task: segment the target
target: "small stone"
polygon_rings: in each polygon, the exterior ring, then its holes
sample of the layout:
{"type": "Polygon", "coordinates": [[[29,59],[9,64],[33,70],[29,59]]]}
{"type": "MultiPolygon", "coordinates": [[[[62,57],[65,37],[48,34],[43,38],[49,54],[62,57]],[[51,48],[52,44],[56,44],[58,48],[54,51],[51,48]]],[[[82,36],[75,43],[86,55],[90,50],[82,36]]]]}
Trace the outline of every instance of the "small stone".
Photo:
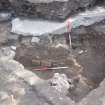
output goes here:
{"type": "Polygon", "coordinates": [[[7,21],[11,19],[11,13],[3,12],[1,12],[0,15],[0,21],[7,21]]]}
{"type": "Polygon", "coordinates": [[[32,65],[36,66],[40,66],[41,65],[41,61],[40,60],[32,59],[32,65]]]}
{"type": "Polygon", "coordinates": [[[19,35],[13,34],[9,34],[8,36],[8,40],[11,40],[18,41],[19,37],[19,35]]]}
{"type": "Polygon", "coordinates": [[[31,43],[31,37],[27,37],[29,36],[25,37],[22,37],[21,43],[26,45],[30,45],[31,43]]]}
{"type": "Polygon", "coordinates": [[[37,37],[32,37],[31,43],[39,43],[40,39],[37,37]]]}
{"type": "Polygon", "coordinates": [[[16,46],[11,46],[11,49],[14,51],[16,51],[16,46]]]}
{"type": "Polygon", "coordinates": [[[46,66],[51,67],[52,66],[52,62],[48,60],[49,61],[45,60],[41,60],[41,66],[46,66]]]}
{"type": "Polygon", "coordinates": [[[37,17],[35,18],[39,17],[51,20],[63,20],[67,18],[69,14],[76,13],[74,12],[81,10],[78,8],[82,8],[84,9],[93,4],[94,4],[94,1],[96,0],[84,0],[86,1],[82,0],[21,0],[23,1],[17,0],[9,0],[14,8],[17,14],[22,16],[33,17],[37,17]]]}

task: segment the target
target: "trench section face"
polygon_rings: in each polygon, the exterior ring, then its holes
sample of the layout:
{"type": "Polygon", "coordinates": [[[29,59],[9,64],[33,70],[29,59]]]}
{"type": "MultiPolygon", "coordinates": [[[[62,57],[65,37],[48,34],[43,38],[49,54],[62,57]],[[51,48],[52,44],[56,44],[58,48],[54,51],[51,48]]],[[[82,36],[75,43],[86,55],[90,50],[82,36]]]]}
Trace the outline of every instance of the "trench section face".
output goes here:
{"type": "Polygon", "coordinates": [[[99,86],[100,82],[105,78],[105,59],[104,61],[105,53],[105,41],[104,43],[105,38],[104,34],[102,31],[104,23],[105,22],[99,23],[93,25],[89,27],[81,27],[77,29],[73,30],[72,35],[72,43],[73,59],[68,49],[67,48],[65,39],[65,35],[61,35],[60,37],[55,36],[51,37],[53,41],[45,40],[46,43],[47,41],[48,43],[44,45],[44,41],[40,41],[40,43],[34,43],[34,45],[33,45],[30,43],[26,45],[25,43],[19,44],[21,45],[17,48],[16,55],[15,59],[19,61],[21,63],[27,68],[34,72],[41,78],[45,80],[47,80],[53,77],[54,73],[62,73],[67,75],[69,79],[70,78],[72,78],[74,80],[75,88],[69,90],[69,93],[66,95],[68,96],[77,102],[81,100],[84,97],[91,91],[99,86]],[[45,67],[47,66],[53,67],[62,66],[67,66],[70,68],[68,69],[53,70],[41,71],[35,71],[35,68],[40,67],[45,67]],[[77,35],[78,30],[83,30],[84,28],[85,32],[84,34],[84,32],[77,35]],[[59,44],[60,44],[64,45],[60,47],[55,47],[59,44]],[[98,28],[99,30],[96,29],[98,28]]]}

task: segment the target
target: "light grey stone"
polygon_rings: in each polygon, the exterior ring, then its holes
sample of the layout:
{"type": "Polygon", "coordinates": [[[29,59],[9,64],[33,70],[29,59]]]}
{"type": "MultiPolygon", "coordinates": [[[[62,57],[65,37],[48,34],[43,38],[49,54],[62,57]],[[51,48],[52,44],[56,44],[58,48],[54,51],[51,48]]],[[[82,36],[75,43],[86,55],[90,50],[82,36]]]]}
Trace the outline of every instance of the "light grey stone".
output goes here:
{"type": "Polygon", "coordinates": [[[37,37],[32,37],[31,43],[39,43],[40,39],[37,37]]]}
{"type": "Polygon", "coordinates": [[[69,83],[69,80],[65,74],[63,74],[55,73],[53,77],[50,81],[52,87],[53,87],[59,91],[61,93],[67,94],[68,93],[68,89],[71,87],[69,83]]]}
{"type": "Polygon", "coordinates": [[[70,18],[69,17],[66,21],[62,22],[55,22],[44,20],[37,20],[25,19],[15,18],[12,22],[12,28],[11,32],[18,34],[21,34],[25,36],[39,36],[47,34],[64,34],[66,32],[71,31],[67,29],[67,26],[68,24],[71,25],[72,28],[76,28],[80,26],[89,26],[97,22],[99,22],[105,19],[105,8],[103,7],[96,7],[96,8],[92,10],[88,10],[82,13],[81,13],[74,17],[70,18]]]}

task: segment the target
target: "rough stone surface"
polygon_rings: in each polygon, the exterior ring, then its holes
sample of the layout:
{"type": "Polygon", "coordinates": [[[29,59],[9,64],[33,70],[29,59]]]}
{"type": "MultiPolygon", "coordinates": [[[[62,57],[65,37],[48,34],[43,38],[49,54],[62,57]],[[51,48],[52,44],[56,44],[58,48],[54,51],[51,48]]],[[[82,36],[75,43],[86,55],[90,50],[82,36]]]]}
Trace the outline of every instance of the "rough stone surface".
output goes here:
{"type": "Polygon", "coordinates": [[[8,22],[2,22],[4,23],[0,23],[0,44],[5,43],[6,43],[8,39],[8,35],[10,34],[11,24],[8,22]]]}
{"type": "Polygon", "coordinates": [[[1,58],[5,59],[3,58],[8,59],[13,59],[15,56],[15,49],[14,51],[12,46],[12,48],[10,47],[4,47],[0,48],[0,58],[1,58]]]}
{"type": "Polygon", "coordinates": [[[53,77],[50,81],[51,86],[58,90],[60,92],[66,94],[68,93],[69,88],[72,88],[73,86],[72,82],[70,86],[69,81],[69,80],[65,74],[63,74],[55,73],[53,77]]]}
{"type": "Polygon", "coordinates": [[[72,32],[72,36],[74,41],[77,37],[77,43],[78,41],[80,42],[82,46],[79,47],[84,50],[84,53],[77,57],[78,61],[83,67],[85,72],[85,76],[88,78],[89,78],[96,83],[98,83],[102,80],[104,79],[105,75],[105,71],[104,66],[105,62],[104,57],[105,52],[104,49],[105,51],[105,46],[104,42],[105,38],[105,26],[104,28],[105,21],[100,22],[102,23],[97,23],[91,26],[85,27],[81,27],[77,29],[74,29],[72,32]],[[96,75],[93,75],[94,74],[96,75]]]}
{"type": "Polygon", "coordinates": [[[86,97],[78,104],[80,105],[105,105],[105,88],[104,90],[105,86],[105,80],[104,80],[97,89],[94,90],[86,97]]]}
{"type": "Polygon", "coordinates": [[[39,0],[41,1],[37,0],[21,0],[23,1],[19,0],[10,0],[10,1],[12,5],[15,9],[16,13],[21,16],[36,17],[41,18],[39,17],[48,19],[57,20],[55,19],[60,20],[65,19],[68,15],[73,13],[74,12],[79,11],[79,9],[83,9],[89,6],[94,4],[95,0],[84,0],[86,1],[82,0],[61,0],[63,1],[59,0],[43,0],[45,1],[39,0]]]}
{"type": "Polygon", "coordinates": [[[11,13],[5,12],[1,12],[0,15],[0,22],[7,21],[9,21],[11,18],[11,13]]]}
{"type": "Polygon", "coordinates": [[[0,58],[0,91],[0,104],[3,105],[74,105],[74,102],[66,96],[65,96],[61,94],[60,93],[50,86],[49,86],[47,82],[45,81],[42,82],[42,80],[36,76],[36,75],[29,71],[24,69],[24,67],[19,63],[13,60],[0,58]]]}

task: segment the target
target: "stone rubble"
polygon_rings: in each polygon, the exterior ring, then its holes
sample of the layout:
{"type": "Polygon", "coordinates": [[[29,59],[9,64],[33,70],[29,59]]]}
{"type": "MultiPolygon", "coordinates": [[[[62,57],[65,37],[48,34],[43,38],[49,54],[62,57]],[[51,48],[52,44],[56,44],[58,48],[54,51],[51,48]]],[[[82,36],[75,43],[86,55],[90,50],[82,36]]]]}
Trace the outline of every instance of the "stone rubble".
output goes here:
{"type": "Polygon", "coordinates": [[[0,48],[0,58],[3,59],[1,58],[5,59],[3,58],[8,59],[13,59],[15,56],[16,47],[15,50],[13,46],[11,47],[6,47],[0,48]]]}
{"type": "Polygon", "coordinates": [[[72,82],[71,86],[70,83],[69,85],[70,79],[69,80],[65,74],[63,74],[55,73],[53,77],[50,81],[51,86],[58,90],[60,92],[66,94],[68,93],[68,89],[71,88],[73,88],[74,87],[72,82]]]}

